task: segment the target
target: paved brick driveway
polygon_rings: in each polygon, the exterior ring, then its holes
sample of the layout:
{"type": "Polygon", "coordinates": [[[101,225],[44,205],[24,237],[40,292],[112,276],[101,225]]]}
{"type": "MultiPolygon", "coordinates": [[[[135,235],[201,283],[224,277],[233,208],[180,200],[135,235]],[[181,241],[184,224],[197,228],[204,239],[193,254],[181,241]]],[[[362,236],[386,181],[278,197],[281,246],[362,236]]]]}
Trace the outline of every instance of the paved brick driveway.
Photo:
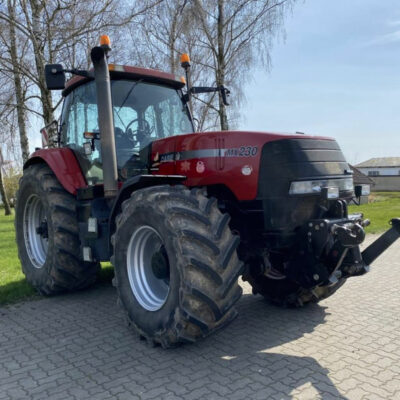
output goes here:
{"type": "Polygon", "coordinates": [[[375,268],[366,276],[349,280],[337,294],[317,305],[298,310],[282,310],[266,304],[261,297],[251,296],[248,286],[238,307],[240,315],[228,328],[199,343],[168,351],[148,347],[126,328],[116,304],[114,288],[106,286],[76,294],[26,303],[0,309],[0,399],[223,399],[400,399],[400,244],[395,244],[377,263],[375,268]]]}

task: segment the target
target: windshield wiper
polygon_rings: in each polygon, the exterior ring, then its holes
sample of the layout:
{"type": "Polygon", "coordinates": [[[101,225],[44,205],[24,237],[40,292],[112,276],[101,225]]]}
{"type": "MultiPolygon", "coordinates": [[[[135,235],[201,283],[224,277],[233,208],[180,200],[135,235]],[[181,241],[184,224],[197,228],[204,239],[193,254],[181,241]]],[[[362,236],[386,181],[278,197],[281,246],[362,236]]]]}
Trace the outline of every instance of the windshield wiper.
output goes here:
{"type": "Polygon", "coordinates": [[[126,127],[119,114],[119,113],[126,102],[132,93],[135,88],[139,83],[143,82],[143,79],[141,79],[137,81],[133,84],[131,88],[128,92],[121,105],[116,112],[119,118],[124,126],[125,129],[126,127]]]}

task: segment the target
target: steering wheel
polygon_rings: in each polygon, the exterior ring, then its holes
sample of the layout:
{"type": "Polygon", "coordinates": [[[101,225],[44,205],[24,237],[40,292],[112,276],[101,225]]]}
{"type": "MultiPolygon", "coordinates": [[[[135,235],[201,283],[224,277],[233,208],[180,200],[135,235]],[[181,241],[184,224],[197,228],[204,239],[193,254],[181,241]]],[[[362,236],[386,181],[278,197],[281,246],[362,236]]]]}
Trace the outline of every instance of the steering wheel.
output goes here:
{"type": "Polygon", "coordinates": [[[137,140],[133,137],[132,132],[124,131],[120,128],[119,127],[115,127],[114,132],[115,130],[115,136],[117,147],[118,148],[133,148],[138,144],[137,140]]]}
{"type": "Polygon", "coordinates": [[[145,139],[150,137],[154,129],[154,127],[152,128],[147,120],[143,119],[142,118],[142,123],[143,125],[141,130],[139,127],[139,119],[135,119],[128,123],[125,131],[125,135],[129,137],[137,137],[134,139],[136,143],[141,142],[145,139]],[[137,129],[133,130],[129,128],[135,123],[137,123],[137,129]]]}

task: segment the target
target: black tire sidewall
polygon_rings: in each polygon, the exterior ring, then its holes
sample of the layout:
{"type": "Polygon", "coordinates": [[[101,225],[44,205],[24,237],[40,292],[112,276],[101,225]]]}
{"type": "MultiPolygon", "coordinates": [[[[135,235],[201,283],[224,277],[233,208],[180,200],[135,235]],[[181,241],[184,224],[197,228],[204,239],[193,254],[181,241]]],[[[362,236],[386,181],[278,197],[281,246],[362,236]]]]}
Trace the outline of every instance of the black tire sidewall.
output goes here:
{"type": "Polygon", "coordinates": [[[38,288],[45,286],[49,277],[54,250],[54,239],[50,208],[46,192],[37,178],[32,174],[23,177],[20,184],[18,195],[16,210],[16,239],[19,250],[19,254],[25,275],[28,281],[38,288]],[[40,199],[45,210],[48,228],[48,246],[45,264],[40,269],[34,266],[28,254],[25,241],[24,232],[24,214],[26,205],[31,195],[36,194],[40,199]]]}
{"type": "Polygon", "coordinates": [[[136,206],[132,213],[121,224],[118,228],[116,235],[115,248],[115,273],[117,278],[120,297],[128,314],[131,321],[148,336],[154,336],[154,332],[160,332],[169,328],[174,320],[173,316],[179,306],[180,289],[182,278],[180,274],[181,269],[177,263],[182,262],[176,240],[176,234],[168,223],[166,217],[154,208],[146,205],[136,206]],[[149,226],[156,230],[160,236],[166,249],[169,261],[170,271],[170,287],[167,299],[163,306],[158,311],[149,311],[143,308],[137,300],[130,286],[127,268],[127,252],[129,243],[133,233],[140,227],[145,225],[149,226]]]}

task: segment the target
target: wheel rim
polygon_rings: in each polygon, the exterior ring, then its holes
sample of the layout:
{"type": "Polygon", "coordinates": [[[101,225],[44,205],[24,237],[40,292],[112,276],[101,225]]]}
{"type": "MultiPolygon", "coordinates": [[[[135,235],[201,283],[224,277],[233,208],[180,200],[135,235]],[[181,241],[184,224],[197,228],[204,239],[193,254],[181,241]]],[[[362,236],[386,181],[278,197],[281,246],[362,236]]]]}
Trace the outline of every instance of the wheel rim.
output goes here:
{"type": "Polygon", "coordinates": [[[32,265],[36,268],[42,268],[45,263],[48,249],[48,241],[47,222],[45,209],[41,200],[37,195],[31,195],[27,200],[24,211],[24,236],[25,246],[32,265]]]}
{"type": "Polygon", "coordinates": [[[157,311],[164,305],[167,299],[169,291],[169,266],[168,257],[164,246],[160,236],[155,229],[149,226],[142,226],[134,231],[129,242],[127,254],[127,269],[130,286],[135,297],[142,307],[149,311],[157,311]]]}

